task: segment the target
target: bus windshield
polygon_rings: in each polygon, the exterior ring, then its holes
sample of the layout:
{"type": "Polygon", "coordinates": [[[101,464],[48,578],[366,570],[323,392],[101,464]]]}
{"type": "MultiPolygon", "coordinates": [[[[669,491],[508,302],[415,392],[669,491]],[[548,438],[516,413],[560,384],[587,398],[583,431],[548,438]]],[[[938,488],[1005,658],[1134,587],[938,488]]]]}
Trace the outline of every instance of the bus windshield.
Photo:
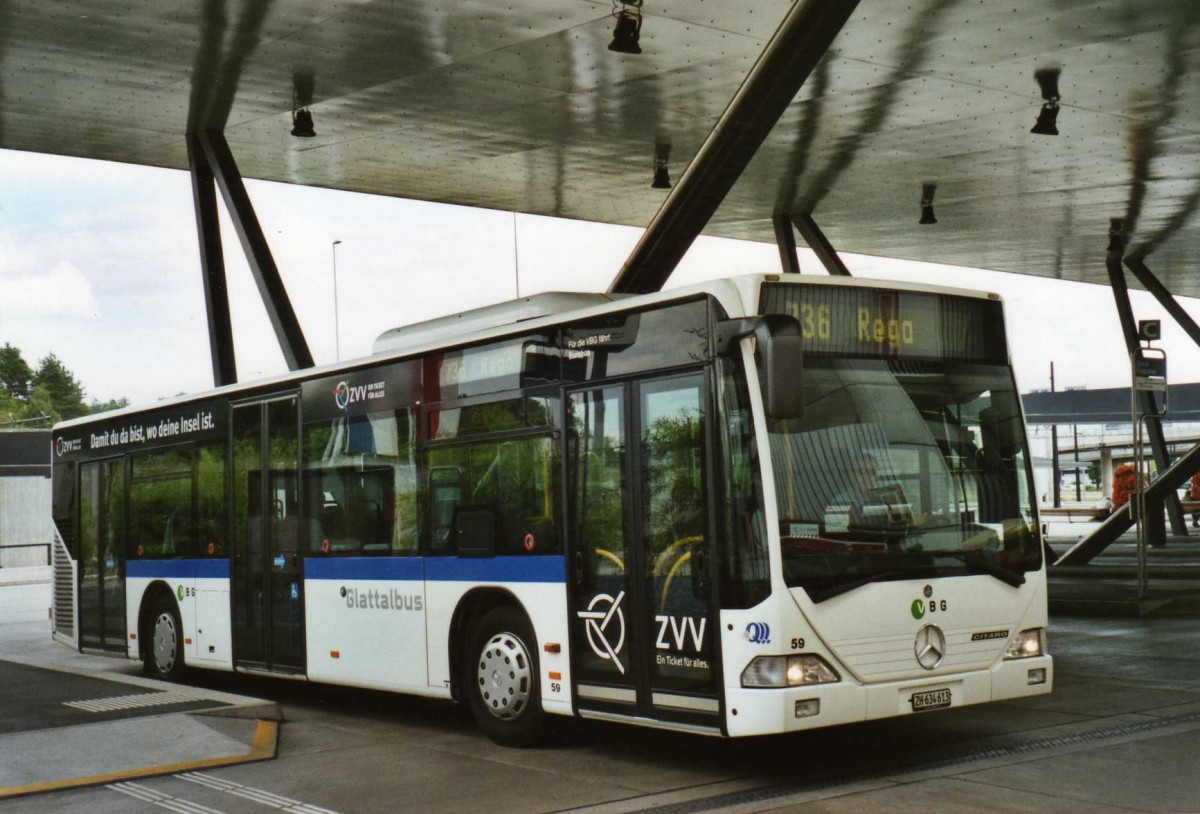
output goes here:
{"type": "Polygon", "coordinates": [[[770,445],[780,519],[784,576],[788,585],[804,589],[817,602],[875,581],[985,573],[1013,585],[1024,583],[1024,572],[1039,568],[1041,555],[1032,511],[1025,439],[1017,395],[1008,366],[947,360],[806,357],[804,418],[769,421],[770,445]]]}

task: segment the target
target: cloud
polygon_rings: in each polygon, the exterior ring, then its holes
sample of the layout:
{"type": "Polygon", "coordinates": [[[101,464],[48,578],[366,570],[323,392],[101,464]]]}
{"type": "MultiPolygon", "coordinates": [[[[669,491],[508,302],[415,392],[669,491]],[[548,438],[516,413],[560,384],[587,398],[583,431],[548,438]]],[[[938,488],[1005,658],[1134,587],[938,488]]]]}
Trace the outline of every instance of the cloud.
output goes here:
{"type": "Polygon", "coordinates": [[[0,310],[19,316],[67,316],[91,318],[99,315],[99,310],[94,297],[91,283],[77,267],[67,262],[59,262],[45,273],[0,276],[0,310]]]}

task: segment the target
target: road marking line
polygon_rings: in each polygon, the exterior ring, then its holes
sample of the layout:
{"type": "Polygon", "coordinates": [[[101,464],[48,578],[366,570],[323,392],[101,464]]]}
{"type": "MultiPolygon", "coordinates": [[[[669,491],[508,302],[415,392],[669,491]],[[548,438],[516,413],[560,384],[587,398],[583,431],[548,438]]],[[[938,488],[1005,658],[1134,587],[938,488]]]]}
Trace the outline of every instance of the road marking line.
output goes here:
{"type": "Polygon", "coordinates": [[[148,693],[79,701],[63,702],[63,705],[85,711],[96,713],[196,702],[206,700],[189,693],[175,692],[154,692],[148,693]]]}
{"type": "Polygon", "coordinates": [[[336,814],[338,813],[270,792],[197,772],[190,772],[175,775],[176,778],[201,785],[208,788],[225,792],[292,814],[336,814]]]}
{"type": "Polygon", "coordinates": [[[165,794],[133,782],[123,782],[115,784],[108,784],[106,788],[181,814],[223,814],[225,813],[179,797],[165,794]]]}

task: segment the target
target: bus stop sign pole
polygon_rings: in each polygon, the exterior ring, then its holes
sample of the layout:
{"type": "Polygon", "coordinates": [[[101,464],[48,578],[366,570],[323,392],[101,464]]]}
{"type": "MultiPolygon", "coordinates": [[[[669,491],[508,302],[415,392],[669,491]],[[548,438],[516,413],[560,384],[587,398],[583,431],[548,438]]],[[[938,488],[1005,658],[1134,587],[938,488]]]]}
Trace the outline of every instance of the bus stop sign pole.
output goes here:
{"type": "Polygon", "coordinates": [[[1161,337],[1161,329],[1158,320],[1145,320],[1138,323],[1138,339],[1147,342],[1146,346],[1139,346],[1130,354],[1131,374],[1131,409],[1133,430],[1134,478],[1132,499],[1135,510],[1138,568],[1138,599],[1145,600],[1148,594],[1147,548],[1151,531],[1150,524],[1164,522],[1160,513],[1152,519],[1148,517],[1146,492],[1147,478],[1142,477],[1145,464],[1144,429],[1152,422],[1160,421],[1168,413],[1167,355],[1164,350],[1150,346],[1149,342],[1161,337]],[[1157,397],[1158,392],[1162,394],[1161,403],[1157,397]]]}

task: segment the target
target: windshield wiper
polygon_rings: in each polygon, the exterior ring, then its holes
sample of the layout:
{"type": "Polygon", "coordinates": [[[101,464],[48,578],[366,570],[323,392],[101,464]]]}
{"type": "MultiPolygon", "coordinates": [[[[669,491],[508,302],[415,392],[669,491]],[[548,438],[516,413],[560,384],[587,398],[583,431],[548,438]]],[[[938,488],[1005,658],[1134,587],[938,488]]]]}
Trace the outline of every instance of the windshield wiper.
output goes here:
{"type": "Polygon", "coordinates": [[[965,564],[969,573],[985,573],[1000,580],[1013,587],[1019,587],[1027,581],[1024,573],[1016,572],[987,560],[983,556],[981,552],[973,551],[933,551],[928,553],[935,557],[951,557],[959,560],[965,564]]]}

